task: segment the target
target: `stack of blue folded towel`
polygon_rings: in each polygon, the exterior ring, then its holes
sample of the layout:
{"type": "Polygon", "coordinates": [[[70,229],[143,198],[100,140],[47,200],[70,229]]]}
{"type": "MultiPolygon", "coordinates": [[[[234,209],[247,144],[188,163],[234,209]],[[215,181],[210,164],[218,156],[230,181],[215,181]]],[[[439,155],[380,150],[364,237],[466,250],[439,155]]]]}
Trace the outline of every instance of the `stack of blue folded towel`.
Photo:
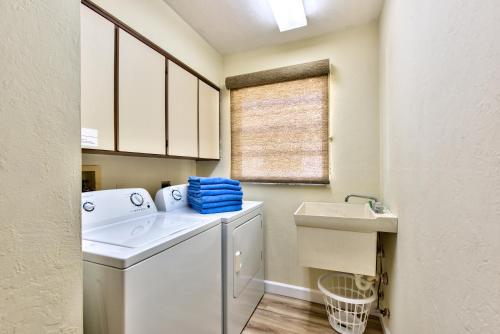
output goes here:
{"type": "Polygon", "coordinates": [[[190,176],[189,178],[188,193],[188,202],[191,207],[198,212],[204,214],[237,211],[242,209],[242,202],[243,194],[239,181],[225,178],[209,178],[190,176]]]}

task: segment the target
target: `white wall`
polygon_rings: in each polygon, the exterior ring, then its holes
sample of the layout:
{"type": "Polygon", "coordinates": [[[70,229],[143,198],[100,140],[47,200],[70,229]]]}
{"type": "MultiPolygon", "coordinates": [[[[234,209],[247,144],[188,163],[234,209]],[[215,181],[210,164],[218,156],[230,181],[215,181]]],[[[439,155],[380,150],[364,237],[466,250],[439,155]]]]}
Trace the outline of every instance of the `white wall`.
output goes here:
{"type": "MultiPolygon", "coordinates": [[[[302,201],[341,201],[349,193],[359,193],[373,195],[379,195],[379,124],[378,99],[378,23],[374,22],[367,25],[316,38],[258,50],[226,56],[224,60],[224,77],[317,60],[329,58],[333,67],[333,73],[331,77],[330,116],[333,141],[331,148],[331,186],[297,186],[244,184],[245,198],[249,200],[260,200],[265,201],[266,279],[291,284],[315,288],[319,271],[299,267],[297,254],[296,229],[292,214],[302,201]]],[[[223,91],[221,116],[222,150],[220,163],[206,162],[197,163],[197,171],[199,175],[230,176],[230,112],[228,91],[223,91]]]]}
{"type": "Polygon", "coordinates": [[[383,187],[384,199],[399,216],[399,232],[396,238],[386,238],[386,253],[391,255],[388,262],[390,285],[387,294],[391,312],[390,325],[391,333],[498,333],[500,326],[500,52],[499,34],[500,28],[500,6],[497,0],[470,1],[432,0],[386,1],[381,22],[381,108],[383,127],[383,187]]]}
{"type": "MultiPolygon", "coordinates": [[[[198,34],[162,0],[95,0],[94,2],[173,55],[213,82],[218,85],[222,82],[222,69],[223,57],[198,34]]],[[[192,160],[123,157],[83,154],[83,163],[100,165],[102,173],[102,185],[103,189],[126,187],[142,187],[147,189],[153,197],[162,180],[171,180],[174,184],[186,182],[188,176],[196,173],[196,163],[192,160]]]]}
{"type": "Polygon", "coordinates": [[[82,333],[82,300],[80,218],[79,212],[80,166],[80,94],[79,5],[77,1],[55,0],[51,1],[0,1],[0,211],[0,333],[82,333]]]}

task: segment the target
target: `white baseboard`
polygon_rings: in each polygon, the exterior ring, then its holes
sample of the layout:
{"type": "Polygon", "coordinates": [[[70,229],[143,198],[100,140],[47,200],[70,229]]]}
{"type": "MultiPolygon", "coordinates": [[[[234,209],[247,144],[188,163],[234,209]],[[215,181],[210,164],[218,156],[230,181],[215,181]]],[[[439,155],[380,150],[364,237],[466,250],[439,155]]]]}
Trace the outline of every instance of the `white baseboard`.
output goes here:
{"type": "Polygon", "coordinates": [[[382,316],[381,315],[380,319],[382,327],[384,334],[390,334],[390,332],[388,324],[387,318],[386,318],[382,316]]]}
{"type": "MultiPolygon", "coordinates": [[[[273,281],[265,280],[265,292],[268,293],[280,295],[307,301],[322,304],[324,304],[323,295],[319,290],[307,288],[273,281]]],[[[378,312],[374,311],[372,315],[379,317],[382,327],[384,334],[390,334],[387,319],[378,312]]]]}
{"type": "Polygon", "coordinates": [[[376,311],[372,311],[372,313],[371,314],[378,317],[380,321],[382,328],[384,334],[390,334],[387,318],[383,316],[380,312],[376,311]]]}
{"type": "Polygon", "coordinates": [[[284,296],[303,300],[320,304],[324,304],[323,297],[320,291],[318,290],[277,282],[273,281],[265,280],[265,291],[268,293],[276,294],[284,296]]]}

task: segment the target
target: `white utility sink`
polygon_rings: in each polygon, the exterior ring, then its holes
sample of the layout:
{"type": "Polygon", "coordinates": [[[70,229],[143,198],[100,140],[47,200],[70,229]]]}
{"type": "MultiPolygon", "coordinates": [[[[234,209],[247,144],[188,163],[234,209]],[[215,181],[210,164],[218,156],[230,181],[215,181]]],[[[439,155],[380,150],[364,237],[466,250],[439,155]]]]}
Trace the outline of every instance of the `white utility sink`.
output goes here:
{"type": "Polygon", "coordinates": [[[377,232],[397,233],[397,217],[387,211],[383,214],[375,214],[368,204],[335,203],[319,202],[303,202],[293,215],[297,226],[298,250],[298,256],[300,264],[306,267],[310,267],[372,276],[376,276],[377,232]]]}
{"type": "Polygon", "coordinates": [[[294,214],[295,221],[297,226],[356,232],[382,232],[397,233],[397,228],[398,218],[388,211],[382,214],[378,214],[373,211],[368,204],[337,203],[319,202],[303,202],[294,214]]]}

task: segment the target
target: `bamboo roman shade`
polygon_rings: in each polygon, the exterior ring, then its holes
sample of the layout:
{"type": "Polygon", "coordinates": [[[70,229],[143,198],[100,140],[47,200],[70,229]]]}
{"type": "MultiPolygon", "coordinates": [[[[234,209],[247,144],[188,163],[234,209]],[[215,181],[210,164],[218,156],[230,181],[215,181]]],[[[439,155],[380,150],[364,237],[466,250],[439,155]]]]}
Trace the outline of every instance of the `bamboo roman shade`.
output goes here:
{"type": "Polygon", "coordinates": [[[232,151],[231,172],[233,178],[251,182],[329,184],[328,149],[328,79],[329,65],[328,60],[239,76],[226,79],[226,86],[233,87],[230,94],[231,104],[231,145],[232,151]],[[319,63],[328,64],[318,71],[319,63]],[[265,84],[255,85],[257,81],[265,84]],[[259,78],[259,73],[266,75],[259,78]],[[270,83],[272,77],[276,81],[270,83]],[[301,65],[304,71],[300,71],[301,65]]]}

